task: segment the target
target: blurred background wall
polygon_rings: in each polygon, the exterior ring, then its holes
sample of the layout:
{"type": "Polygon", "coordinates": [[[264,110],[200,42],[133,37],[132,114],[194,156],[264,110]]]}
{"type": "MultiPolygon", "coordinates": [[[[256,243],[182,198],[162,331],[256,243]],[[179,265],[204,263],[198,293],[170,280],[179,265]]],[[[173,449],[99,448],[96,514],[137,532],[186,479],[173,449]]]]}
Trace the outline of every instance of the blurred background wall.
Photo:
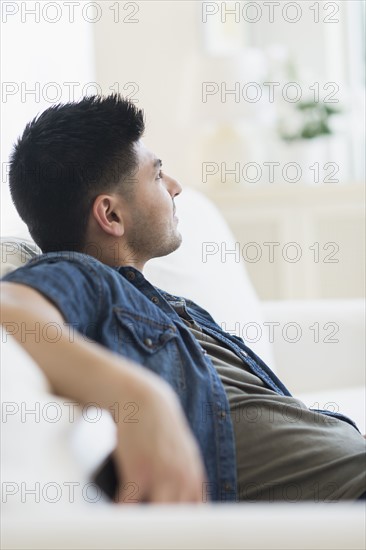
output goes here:
{"type": "Polygon", "coordinates": [[[72,2],[5,1],[1,3],[2,49],[2,187],[1,192],[2,234],[25,233],[10,200],[7,179],[8,159],[12,145],[27,121],[53,103],[78,99],[84,94],[120,92],[145,109],[147,120],[146,143],[163,159],[164,169],[178,178],[183,185],[198,188],[216,203],[227,219],[238,241],[233,255],[225,250],[225,243],[218,243],[223,262],[243,259],[259,295],[265,299],[358,297],[364,295],[365,58],[365,3],[361,0],[306,2],[269,1],[215,2],[160,1],[128,2],[116,1],[90,2],[85,0],[72,2]]]}

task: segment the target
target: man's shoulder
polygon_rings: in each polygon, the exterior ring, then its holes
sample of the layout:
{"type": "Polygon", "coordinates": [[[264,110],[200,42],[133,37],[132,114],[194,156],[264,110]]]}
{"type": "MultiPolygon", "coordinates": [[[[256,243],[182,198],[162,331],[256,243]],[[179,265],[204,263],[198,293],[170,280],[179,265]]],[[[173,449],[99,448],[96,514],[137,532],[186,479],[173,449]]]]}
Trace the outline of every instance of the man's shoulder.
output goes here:
{"type": "Polygon", "coordinates": [[[72,251],[63,251],[43,254],[33,258],[24,265],[7,274],[1,281],[6,282],[20,284],[33,288],[49,300],[60,310],[67,322],[75,323],[81,326],[83,322],[89,322],[92,318],[97,320],[104,309],[105,303],[109,303],[115,296],[124,298],[126,294],[123,290],[125,286],[124,281],[119,275],[115,268],[110,267],[89,255],[72,251]]]}
{"type": "Polygon", "coordinates": [[[59,265],[66,264],[78,266],[89,266],[93,268],[105,269],[103,268],[112,269],[93,256],[83,253],[74,251],[58,251],[40,254],[30,260],[26,265],[29,267],[45,264],[57,264],[59,265]]]}
{"type": "Polygon", "coordinates": [[[95,269],[99,271],[114,272],[115,269],[103,263],[95,257],[84,253],[73,251],[54,251],[56,252],[41,253],[35,256],[19,268],[31,268],[47,264],[48,265],[52,265],[56,268],[61,268],[65,266],[69,266],[75,268],[84,268],[95,269]]]}
{"type": "Polygon", "coordinates": [[[4,281],[14,281],[19,279],[19,283],[24,277],[24,283],[30,277],[43,277],[47,275],[52,278],[57,277],[63,278],[64,277],[83,277],[92,278],[96,281],[116,277],[116,269],[105,264],[96,258],[87,254],[74,251],[58,251],[56,252],[42,253],[34,257],[16,269],[9,272],[1,279],[4,281]]]}

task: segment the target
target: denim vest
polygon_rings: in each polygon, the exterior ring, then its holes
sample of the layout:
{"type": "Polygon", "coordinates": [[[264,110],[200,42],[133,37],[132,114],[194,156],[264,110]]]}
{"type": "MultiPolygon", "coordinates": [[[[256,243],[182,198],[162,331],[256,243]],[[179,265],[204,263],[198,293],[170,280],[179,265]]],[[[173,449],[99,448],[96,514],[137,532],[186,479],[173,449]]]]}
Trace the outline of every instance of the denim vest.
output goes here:
{"type": "MultiPolygon", "coordinates": [[[[178,296],[174,296],[151,285],[138,270],[132,267],[111,268],[90,256],[74,252],[54,252],[35,258],[23,267],[5,276],[3,280],[25,284],[37,290],[54,303],[64,317],[69,328],[75,329],[86,338],[97,342],[111,350],[142,365],[165,379],[175,390],[200,449],[207,473],[207,481],[202,491],[202,501],[237,501],[235,443],[228,401],[224,388],[211,360],[183,322],[180,317],[196,321],[202,328],[203,332],[220,341],[245,362],[248,368],[270,388],[280,395],[292,395],[264,362],[238,337],[224,332],[206,311],[191,301],[178,296]]],[[[355,426],[351,420],[339,414],[319,411],[337,417],[355,426]]]]}

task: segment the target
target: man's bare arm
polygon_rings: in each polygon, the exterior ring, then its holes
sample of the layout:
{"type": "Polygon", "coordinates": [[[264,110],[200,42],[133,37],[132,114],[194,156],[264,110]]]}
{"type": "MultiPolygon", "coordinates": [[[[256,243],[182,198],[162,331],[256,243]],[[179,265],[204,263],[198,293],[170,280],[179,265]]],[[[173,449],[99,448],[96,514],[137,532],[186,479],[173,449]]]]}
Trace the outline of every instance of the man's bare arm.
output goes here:
{"type": "MultiPolygon", "coordinates": [[[[92,402],[107,410],[119,404],[119,410],[123,410],[123,404],[133,402],[138,406],[137,423],[128,423],[117,417],[117,446],[115,453],[117,469],[130,495],[131,489],[129,482],[135,483],[138,490],[137,500],[155,502],[202,502],[202,484],[205,480],[204,468],[197,444],[190,430],[176,395],[168,384],[156,375],[143,367],[121,358],[99,345],[85,340],[82,336],[75,332],[71,341],[69,329],[58,309],[38,292],[25,285],[3,282],[1,286],[1,321],[5,329],[12,329],[14,336],[44,372],[55,394],[73,399],[82,405],[92,402]],[[42,327],[48,323],[58,323],[62,337],[54,343],[42,337],[42,327]],[[22,323],[24,327],[34,328],[35,323],[40,323],[41,341],[35,341],[34,336],[28,333],[27,339],[21,337],[22,331],[13,330],[22,323]]],[[[124,502],[125,494],[123,488],[119,493],[119,501],[124,502]]]]}

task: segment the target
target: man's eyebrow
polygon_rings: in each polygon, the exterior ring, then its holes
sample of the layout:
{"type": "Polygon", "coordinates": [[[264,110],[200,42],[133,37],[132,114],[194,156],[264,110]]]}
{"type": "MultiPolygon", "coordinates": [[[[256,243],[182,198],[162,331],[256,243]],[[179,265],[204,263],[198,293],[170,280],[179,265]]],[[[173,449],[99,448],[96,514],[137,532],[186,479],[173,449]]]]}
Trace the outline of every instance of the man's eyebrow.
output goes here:
{"type": "Polygon", "coordinates": [[[162,160],[160,159],[155,159],[154,163],[153,164],[154,169],[155,169],[162,166],[162,160]]]}

